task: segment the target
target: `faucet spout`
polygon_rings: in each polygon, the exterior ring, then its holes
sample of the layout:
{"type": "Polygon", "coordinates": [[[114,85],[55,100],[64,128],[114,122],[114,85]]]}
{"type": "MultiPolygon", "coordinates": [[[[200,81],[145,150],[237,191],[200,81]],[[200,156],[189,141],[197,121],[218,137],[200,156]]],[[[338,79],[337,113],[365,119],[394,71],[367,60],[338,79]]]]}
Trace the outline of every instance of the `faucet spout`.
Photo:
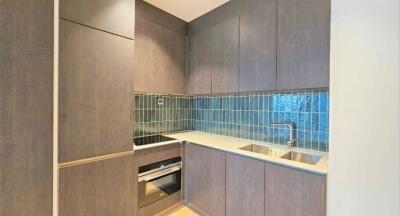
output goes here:
{"type": "Polygon", "coordinates": [[[289,122],[291,123],[271,123],[270,126],[273,127],[277,127],[284,126],[288,127],[290,132],[289,135],[290,136],[288,141],[287,142],[287,146],[288,144],[289,148],[294,146],[294,144],[296,140],[294,137],[294,127],[293,123],[289,122]]]}

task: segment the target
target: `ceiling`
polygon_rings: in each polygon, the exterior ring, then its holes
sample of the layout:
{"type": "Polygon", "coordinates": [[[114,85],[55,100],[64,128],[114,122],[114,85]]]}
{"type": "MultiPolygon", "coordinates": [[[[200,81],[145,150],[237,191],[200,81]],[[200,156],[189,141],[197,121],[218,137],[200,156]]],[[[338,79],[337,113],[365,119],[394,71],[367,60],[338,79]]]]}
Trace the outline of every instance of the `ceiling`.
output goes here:
{"type": "Polygon", "coordinates": [[[187,22],[189,22],[214,9],[231,0],[143,0],[149,3],[187,22]]]}

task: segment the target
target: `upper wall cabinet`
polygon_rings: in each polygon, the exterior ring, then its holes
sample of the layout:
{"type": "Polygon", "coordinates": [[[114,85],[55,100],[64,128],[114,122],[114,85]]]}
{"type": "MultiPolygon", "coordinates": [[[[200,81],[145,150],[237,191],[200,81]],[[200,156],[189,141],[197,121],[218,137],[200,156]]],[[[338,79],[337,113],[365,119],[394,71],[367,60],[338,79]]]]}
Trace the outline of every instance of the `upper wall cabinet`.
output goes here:
{"type": "Polygon", "coordinates": [[[277,89],[281,90],[292,89],[329,87],[329,71],[330,27],[330,8],[331,10],[330,0],[278,0],[278,59],[277,82],[277,89]]]}
{"type": "Polygon", "coordinates": [[[134,90],[138,92],[172,94],[184,94],[186,91],[186,36],[182,35],[164,27],[142,19],[137,19],[136,25],[135,56],[134,60],[135,64],[134,77],[134,90]]]}
{"type": "Polygon", "coordinates": [[[207,29],[194,35],[189,37],[189,58],[188,82],[188,92],[190,95],[201,94],[211,94],[211,78],[212,74],[211,67],[211,36],[210,31],[211,30],[207,29]]]}
{"type": "Polygon", "coordinates": [[[196,94],[259,91],[300,89],[311,88],[329,88],[330,19],[330,0],[233,0],[189,23],[189,66],[188,79],[189,83],[188,94],[196,94]],[[208,86],[212,83],[211,91],[208,86]],[[211,72],[211,81],[208,79],[211,72]]]}
{"type": "Polygon", "coordinates": [[[132,150],[132,133],[133,129],[132,110],[133,99],[132,95],[133,55],[133,41],[88,27],[61,20],[60,25],[60,75],[59,102],[60,106],[59,115],[59,156],[60,162],[65,162],[126,151],[132,150]]]}
{"type": "Polygon", "coordinates": [[[133,39],[134,37],[135,0],[84,0],[60,0],[60,17],[64,19],[72,21],[118,35],[133,39]]]}
{"type": "Polygon", "coordinates": [[[211,29],[211,43],[212,57],[211,61],[212,75],[212,93],[223,93],[238,92],[238,77],[239,41],[239,17],[237,16],[218,24],[211,29]]]}
{"type": "Polygon", "coordinates": [[[239,92],[251,91],[274,90],[276,82],[276,4],[277,4],[276,0],[247,0],[243,2],[242,9],[243,11],[240,17],[240,50],[239,73],[239,92]]]}
{"type": "Polygon", "coordinates": [[[182,26],[187,24],[185,22],[141,1],[137,1],[137,6],[135,30],[135,56],[134,60],[135,64],[134,77],[134,90],[137,92],[153,93],[170,94],[186,94],[186,47],[187,40],[186,33],[182,33],[182,26]]]}

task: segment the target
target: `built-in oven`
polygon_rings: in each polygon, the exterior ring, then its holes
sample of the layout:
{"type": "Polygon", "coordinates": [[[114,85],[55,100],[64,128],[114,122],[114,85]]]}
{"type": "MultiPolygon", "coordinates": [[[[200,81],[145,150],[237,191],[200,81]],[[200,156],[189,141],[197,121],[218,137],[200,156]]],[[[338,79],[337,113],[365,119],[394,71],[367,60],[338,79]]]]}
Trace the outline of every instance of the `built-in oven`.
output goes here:
{"type": "Polygon", "coordinates": [[[139,195],[138,200],[140,209],[151,204],[168,196],[181,190],[181,176],[182,162],[181,157],[176,157],[170,159],[139,167],[138,184],[138,191],[139,195]]]}

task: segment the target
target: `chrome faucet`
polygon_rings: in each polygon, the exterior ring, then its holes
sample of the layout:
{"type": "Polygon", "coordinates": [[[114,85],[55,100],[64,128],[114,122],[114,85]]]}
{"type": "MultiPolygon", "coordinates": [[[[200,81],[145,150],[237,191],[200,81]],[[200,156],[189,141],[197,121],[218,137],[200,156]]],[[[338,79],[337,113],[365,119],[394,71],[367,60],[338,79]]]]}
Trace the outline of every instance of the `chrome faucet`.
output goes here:
{"type": "Polygon", "coordinates": [[[288,139],[287,144],[289,148],[293,147],[296,140],[294,137],[294,128],[293,123],[271,123],[270,126],[273,127],[286,126],[288,127],[290,131],[289,140],[288,139]]]}

